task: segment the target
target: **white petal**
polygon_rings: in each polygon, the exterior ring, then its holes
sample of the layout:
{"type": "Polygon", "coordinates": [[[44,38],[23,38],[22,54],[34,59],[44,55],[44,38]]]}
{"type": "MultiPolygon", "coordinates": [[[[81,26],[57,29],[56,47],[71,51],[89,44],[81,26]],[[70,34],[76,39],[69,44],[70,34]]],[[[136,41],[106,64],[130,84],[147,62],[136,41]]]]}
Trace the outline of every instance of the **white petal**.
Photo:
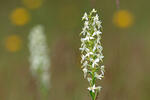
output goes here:
{"type": "Polygon", "coordinates": [[[94,13],[98,12],[94,9],[91,11],[94,13]]]}
{"type": "Polygon", "coordinates": [[[84,67],[83,70],[84,74],[84,78],[86,78],[87,74],[87,70],[88,71],[86,67],[84,67]]]}

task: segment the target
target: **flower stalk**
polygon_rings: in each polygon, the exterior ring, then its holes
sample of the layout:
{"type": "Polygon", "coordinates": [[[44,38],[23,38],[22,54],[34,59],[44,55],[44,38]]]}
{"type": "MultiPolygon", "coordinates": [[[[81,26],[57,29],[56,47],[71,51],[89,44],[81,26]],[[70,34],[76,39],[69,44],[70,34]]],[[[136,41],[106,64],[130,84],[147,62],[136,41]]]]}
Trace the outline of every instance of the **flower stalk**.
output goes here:
{"type": "Polygon", "coordinates": [[[88,15],[85,11],[84,17],[83,15],[82,19],[84,22],[84,26],[81,33],[80,32],[81,38],[81,45],[80,49],[81,53],[81,62],[82,66],[81,67],[83,71],[84,75],[84,79],[85,77],[88,81],[90,86],[88,88],[90,94],[92,98],[92,100],[96,100],[97,96],[99,93],[102,87],[100,86],[96,86],[97,80],[102,80],[102,79],[104,76],[104,71],[103,59],[104,57],[102,52],[103,48],[100,41],[101,39],[102,31],[101,33],[102,28],[101,23],[102,23],[99,19],[99,17],[96,10],[94,8],[88,15]]]}

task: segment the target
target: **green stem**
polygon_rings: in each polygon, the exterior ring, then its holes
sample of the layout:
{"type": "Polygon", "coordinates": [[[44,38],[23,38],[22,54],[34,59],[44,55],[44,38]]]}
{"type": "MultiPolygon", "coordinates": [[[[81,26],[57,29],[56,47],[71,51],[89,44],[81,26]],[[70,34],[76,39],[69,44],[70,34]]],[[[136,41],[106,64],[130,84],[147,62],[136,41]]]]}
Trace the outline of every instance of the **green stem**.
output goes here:
{"type": "MultiPolygon", "coordinates": [[[[94,92],[90,91],[90,94],[92,98],[92,100],[96,100],[97,92],[98,91],[94,92]]],[[[92,81],[91,88],[96,82],[95,78],[94,75],[95,70],[94,72],[95,69],[93,69],[92,74],[92,81]]]]}

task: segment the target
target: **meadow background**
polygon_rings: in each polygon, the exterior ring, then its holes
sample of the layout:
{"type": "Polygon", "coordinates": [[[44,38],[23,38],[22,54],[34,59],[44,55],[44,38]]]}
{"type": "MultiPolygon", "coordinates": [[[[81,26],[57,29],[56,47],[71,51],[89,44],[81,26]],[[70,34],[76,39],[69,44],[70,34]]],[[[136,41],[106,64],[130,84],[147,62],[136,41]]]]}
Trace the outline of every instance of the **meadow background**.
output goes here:
{"type": "Polygon", "coordinates": [[[83,74],[80,66],[80,53],[78,48],[80,47],[80,38],[79,33],[81,32],[83,24],[81,18],[86,10],[88,13],[93,7],[97,9],[103,23],[103,29],[102,44],[104,48],[103,53],[105,57],[104,61],[106,69],[105,79],[101,83],[103,88],[99,96],[98,100],[150,100],[150,33],[150,11],[149,0],[120,0],[120,4],[118,9],[115,0],[96,0],[94,1],[86,0],[20,0],[1,0],[0,3],[0,100],[39,100],[39,92],[37,88],[36,81],[32,76],[30,70],[29,59],[28,36],[31,28],[39,24],[44,25],[48,46],[51,65],[50,71],[51,79],[51,88],[49,94],[49,100],[90,100],[90,97],[86,88],[88,87],[88,82],[83,78],[83,74]]]}

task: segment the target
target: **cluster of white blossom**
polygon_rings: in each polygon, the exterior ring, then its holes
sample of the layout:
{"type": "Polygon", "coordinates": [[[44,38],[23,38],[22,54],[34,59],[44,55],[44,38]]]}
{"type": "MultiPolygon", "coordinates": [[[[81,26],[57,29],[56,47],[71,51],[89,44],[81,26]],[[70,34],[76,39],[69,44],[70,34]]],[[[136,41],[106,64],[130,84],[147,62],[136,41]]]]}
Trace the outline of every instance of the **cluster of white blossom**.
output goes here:
{"type": "Polygon", "coordinates": [[[30,33],[29,38],[29,42],[30,58],[30,62],[31,66],[30,68],[33,75],[43,86],[44,84],[44,87],[48,88],[49,86],[50,77],[49,72],[50,63],[47,48],[46,39],[44,34],[44,30],[43,26],[39,25],[38,25],[34,27],[33,28],[30,33]]]}
{"type": "Polygon", "coordinates": [[[101,87],[102,86],[96,86],[96,79],[97,79],[101,80],[104,76],[104,65],[102,65],[104,56],[103,56],[102,52],[103,48],[100,41],[101,39],[101,33],[102,35],[101,28],[102,28],[101,23],[102,23],[99,19],[99,17],[96,10],[94,8],[88,15],[86,12],[82,18],[83,21],[85,21],[84,24],[84,26],[81,33],[82,37],[81,38],[81,49],[80,47],[81,55],[81,59],[82,69],[84,73],[84,78],[87,78],[88,82],[89,80],[90,87],[88,87],[88,90],[91,92],[95,93],[95,94],[100,91],[101,87]]]}

